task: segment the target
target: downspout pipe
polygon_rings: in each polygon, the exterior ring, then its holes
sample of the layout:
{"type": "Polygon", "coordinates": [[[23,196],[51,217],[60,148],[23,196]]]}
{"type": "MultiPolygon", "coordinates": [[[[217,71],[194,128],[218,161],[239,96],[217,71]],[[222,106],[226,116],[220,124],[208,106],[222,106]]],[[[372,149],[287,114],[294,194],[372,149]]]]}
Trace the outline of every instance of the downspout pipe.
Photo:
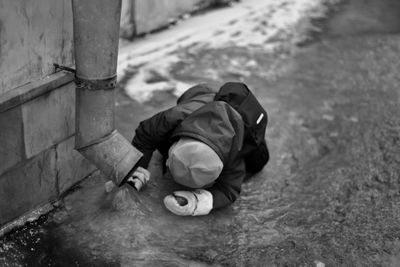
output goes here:
{"type": "Polygon", "coordinates": [[[75,147],[83,156],[94,164],[107,177],[113,180],[115,184],[120,185],[124,179],[133,169],[143,155],[135,148],[114,128],[114,105],[116,81],[116,75],[121,7],[121,0],[72,0],[75,60],[76,70],[75,76],[76,90],[76,128],[75,147]]]}

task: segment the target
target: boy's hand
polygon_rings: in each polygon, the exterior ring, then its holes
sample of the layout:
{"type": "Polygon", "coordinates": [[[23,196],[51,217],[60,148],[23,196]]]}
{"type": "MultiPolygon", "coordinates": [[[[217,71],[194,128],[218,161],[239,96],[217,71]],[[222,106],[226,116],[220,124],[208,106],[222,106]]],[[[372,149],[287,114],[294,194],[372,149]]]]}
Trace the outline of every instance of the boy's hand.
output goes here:
{"type": "Polygon", "coordinates": [[[150,179],[150,173],[148,170],[141,167],[138,167],[136,171],[132,174],[132,176],[128,178],[127,183],[134,187],[137,191],[139,191],[147,184],[150,179]]]}
{"type": "Polygon", "coordinates": [[[167,209],[173,213],[180,216],[186,216],[190,215],[193,216],[204,215],[208,214],[211,210],[213,206],[213,199],[212,195],[209,191],[202,189],[198,189],[194,191],[177,191],[172,194],[165,197],[164,199],[164,203],[167,209]]]}

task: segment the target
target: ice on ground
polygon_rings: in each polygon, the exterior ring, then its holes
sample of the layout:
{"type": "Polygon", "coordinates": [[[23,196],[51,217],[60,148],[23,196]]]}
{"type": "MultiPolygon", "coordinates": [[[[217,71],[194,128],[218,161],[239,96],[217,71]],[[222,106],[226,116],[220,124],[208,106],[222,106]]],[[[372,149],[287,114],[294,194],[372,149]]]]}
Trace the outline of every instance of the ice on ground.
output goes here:
{"type": "MultiPolygon", "coordinates": [[[[182,49],[190,47],[191,51],[195,53],[196,49],[209,48],[220,48],[236,46],[247,47],[257,47],[274,54],[276,50],[289,52],[299,43],[306,41],[310,32],[318,30],[311,24],[311,20],[326,16],[330,5],[338,3],[342,0],[244,0],[232,7],[211,12],[190,18],[172,29],[146,37],[122,48],[119,55],[118,70],[119,81],[126,80],[125,89],[128,95],[136,101],[143,102],[150,100],[156,91],[167,90],[178,96],[192,85],[176,80],[170,73],[171,66],[180,61],[179,53],[182,49]],[[154,76],[159,78],[154,81],[154,76]]],[[[243,72],[243,65],[239,64],[235,68],[243,72]]],[[[257,62],[247,62],[249,67],[257,65],[257,62]]]]}
{"type": "MultiPolygon", "coordinates": [[[[136,67],[136,71],[133,71],[134,75],[127,81],[125,86],[126,92],[131,98],[137,101],[142,102],[148,101],[156,91],[169,91],[178,96],[182,94],[192,84],[183,83],[172,78],[168,68],[173,64],[179,61],[179,57],[168,55],[154,61],[145,62],[143,66],[136,67]]],[[[127,69],[135,70],[135,66],[130,65],[127,69]]]]}

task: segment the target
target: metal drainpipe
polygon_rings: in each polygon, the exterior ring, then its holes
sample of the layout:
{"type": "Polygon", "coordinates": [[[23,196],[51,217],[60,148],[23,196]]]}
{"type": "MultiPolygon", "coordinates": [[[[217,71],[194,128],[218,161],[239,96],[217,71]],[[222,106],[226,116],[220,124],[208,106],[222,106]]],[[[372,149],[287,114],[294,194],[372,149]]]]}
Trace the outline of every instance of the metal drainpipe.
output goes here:
{"type": "Polygon", "coordinates": [[[116,80],[116,72],[118,49],[121,6],[121,0],[72,0],[73,16],[74,41],[76,72],[75,80],[76,86],[76,133],[75,148],[115,183],[119,185],[143,155],[131,145],[114,127],[114,104],[116,80]]]}

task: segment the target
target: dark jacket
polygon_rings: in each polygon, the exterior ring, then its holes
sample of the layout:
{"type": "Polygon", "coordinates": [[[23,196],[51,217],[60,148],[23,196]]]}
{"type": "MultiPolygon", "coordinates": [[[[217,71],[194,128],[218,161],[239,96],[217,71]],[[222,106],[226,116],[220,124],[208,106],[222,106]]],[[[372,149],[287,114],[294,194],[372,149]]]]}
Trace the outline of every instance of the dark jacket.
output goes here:
{"type": "Polygon", "coordinates": [[[244,136],[244,128],[243,121],[239,113],[227,103],[222,101],[214,101],[215,93],[212,89],[204,85],[198,85],[191,88],[182,95],[177,101],[177,105],[165,111],[161,112],[146,120],[142,121],[137,129],[132,144],[144,154],[139,166],[147,168],[149,162],[153,151],[157,149],[166,159],[168,156],[168,151],[171,145],[181,137],[190,137],[201,141],[212,147],[221,159],[224,165],[222,172],[211,188],[206,188],[213,194],[213,209],[221,208],[235,201],[240,192],[241,186],[246,174],[244,160],[240,152],[242,148],[244,136]]]}

